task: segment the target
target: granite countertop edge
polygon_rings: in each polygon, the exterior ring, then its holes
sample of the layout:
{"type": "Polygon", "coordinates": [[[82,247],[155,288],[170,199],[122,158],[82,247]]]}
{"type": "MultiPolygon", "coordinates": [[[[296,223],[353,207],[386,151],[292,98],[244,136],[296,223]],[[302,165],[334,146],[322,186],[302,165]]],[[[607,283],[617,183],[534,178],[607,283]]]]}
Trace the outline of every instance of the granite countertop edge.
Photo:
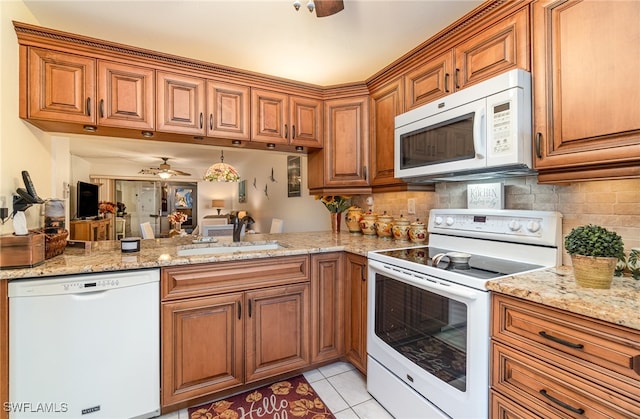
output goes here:
{"type": "MultiPolygon", "coordinates": [[[[30,268],[0,270],[0,279],[14,280],[77,274],[109,272],[127,270],[157,268],[193,264],[222,262],[261,258],[279,257],[344,251],[366,257],[369,251],[426,245],[378,238],[374,236],[355,235],[344,232],[337,234],[329,232],[304,232],[298,233],[244,235],[243,242],[278,242],[283,248],[272,250],[229,253],[213,255],[178,256],[177,248],[195,248],[191,237],[141,240],[141,251],[132,253],[121,253],[119,241],[90,242],[90,248],[66,248],[63,254],[47,260],[41,265],[30,268]]],[[[491,291],[504,294],[634,329],[640,330],[640,282],[627,277],[614,279],[610,289],[589,289],[578,286],[575,281],[572,268],[562,266],[487,281],[486,288],[491,291]]],[[[231,245],[231,238],[220,238],[216,245],[231,245]]]]}
{"type": "Polygon", "coordinates": [[[568,266],[561,266],[488,281],[485,287],[491,291],[508,295],[596,319],[637,330],[640,330],[640,281],[627,277],[614,277],[610,289],[601,289],[585,288],[577,285],[572,268],[568,266]]]}

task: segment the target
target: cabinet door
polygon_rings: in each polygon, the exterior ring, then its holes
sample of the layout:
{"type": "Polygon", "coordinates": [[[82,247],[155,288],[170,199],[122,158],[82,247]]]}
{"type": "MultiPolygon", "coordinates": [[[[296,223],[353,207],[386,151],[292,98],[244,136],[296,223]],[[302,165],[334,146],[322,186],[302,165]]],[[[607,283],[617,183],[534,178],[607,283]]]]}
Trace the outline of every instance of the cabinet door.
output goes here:
{"type": "Polygon", "coordinates": [[[213,296],[163,303],[161,316],[162,330],[162,405],[167,406],[243,384],[243,333],[241,316],[245,316],[241,292],[217,296],[213,296]]]}
{"type": "Polygon", "coordinates": [[[511,16],[500,21],[488,29],[481,32],[455,47],[455,58],[454,89],[457,90],[486,79],[503,72],[515,68],[521,68],[529,70],[529,19],[528,8],[525,8],[511,16]]]}
{"type": "Polygon", "coordinates": [[[250,140],[250,87],[225,83],[211,80],[207,80],[207,136],[246,140],[250,140]]]}
{"type": "Polygon", "coordinates": [[[163,72],[158,71],[157,76],[157,131],[186,134],[201,136],[205,135],[205,80],[203,79],[186,75],[163,72]]]}
{"type": "Polygon", "coordinates": [[[423,64],[408,73],[404,76],[405,88],[405,106],[407,111],[444,96],[453,91],[453,53],[451,49],[444,53],[429,59],[423,64]]]}
{"type": "Polygon", "coordinates": [[[94,59],[48,50],[36,48],[29,48],[28,63],[28,118],[96,125],[96,105],[95,101],[96,77],[96,63],[94,59]]]}
{"type": "Polygon", "coordinates": [[[639,74],[640,50],[638,43],[640,36],[640,1],[617,2],[538,1],[533,4],[533,68],[535,148],[535,167],[541,172],[539,179],[545,182],[592,179],[640,174],[640,91],[640,78],[639,74]]]}
{"type": "Polygon", "coordinates": [[[345,344],[346,356],[349,361],[364,374],[366,374],[366,366],[367,354],[366,350],[367,322],[367,258],[348,253],[346,255],[345,277],[346,281],[345,306],[346,319],[345,326],[345,344]]]}
{"type": "Polygon", "coordinates": [[[246,349],[245,356],[246,378],[247,383],[266,378],[307,366],[309,362],[309,283],[296,285],[277,287],[261,290],[246,292],[245,297],[248,318],[246,318],[246,349]]]}
{"type": "Polygon", "coordinates": [[[371,156],[371,186],[395,184],[405,184],[401,180],[394,177],[394,143],[395,117],[403,112],[403,101],[402,80],[398,79],[387,85],[375,91],[371,92],[371,112],[370,116],[371,136],[370,152],[371,156]]]}
{"type": "Polygon", "coordinates": [[[325,187],[338,186],[368,186],[367,164],[368,160],[368,96],[330,100],[325,102],[325,132],[324,165],[325,187]]]}
{"type": "Polygon", "coordinates": [[[154,70],[149,68],[137,67],[113,62],[98,61],[98,125],[147,130],[154,130],[155,124],[155,89],[154,70]]]}
{"type": "Polygon", "coordinates": [[[342,252],[315,255],[311,255],[311,363],[317,363],[337,359],[344,354],[344,280],[342,252]]]}
{"type": "Polygon", "coordinates": [[[289,128],[288,120],[289,112],[289,99],[288,95],[280,93],[258,89],[251,89],[252,98],[251,99],[252,113],[251,117],[252,121],[252,132],[251,141],[279,144],[288,144],[289,128]]]}
{"type": "Polygon", "coordinates": [[[289,119],[291,123],[290,144],[295,145],[318,148],[323,147],[322,126],[322,121],[323,105],[322,101],[314,99],[295,96],[290,97],[290,106],[291,114],[289,119]]]}

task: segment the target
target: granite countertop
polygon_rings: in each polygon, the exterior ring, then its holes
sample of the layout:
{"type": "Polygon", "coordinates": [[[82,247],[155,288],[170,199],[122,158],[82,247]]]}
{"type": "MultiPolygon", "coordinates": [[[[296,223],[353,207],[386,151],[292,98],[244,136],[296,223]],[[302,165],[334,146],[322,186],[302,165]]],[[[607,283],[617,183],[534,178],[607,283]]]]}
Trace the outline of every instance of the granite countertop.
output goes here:
{"type": "Polygon", "coordinates": [[[141,240],[141,251],[132,253],[121,253],[119,241],[104,241],[88,242],[90,249],[67,247],[62,255],[47,260],[41,265],[31,268],[0,270],[0,279],[15,279],[124,270],[161,267],[177,265],[227,261],[339,251],[345,251],[361,255],[366,257],[368,251],[395,248],[408,247],[417,244],[346,233],[334,234],[330,232],[304,232],[302,233],[256,234],[245,235],[241,241],[261,244],[277,242],[282,249],[202,255],[178,256],[178,249],[211,246],[233,246],[231,237],[219,237],[217,243],[193,244],[193,236],[141,240]]]}
{"type": "Polygon", "coordinates": [[[490,281],[485,285],[489,290],[520,298],[597,319],[635,329],[640,331],[640,281],[627,277],[614,277],[612,284],[610,289],[597,289],[585,288],[577,285],[571,267],[564,266],[557,268],[552,268],[490,281]]]}
{"type": "MultiPolygon", "coordinates": [[[[193,237],[141,240],[141,251],[133,253],[121,253],[119,241],[89,242],[90,249],[67,247],[62,255],[53,258],[34,268],[0,270],[0,279],[10,280],[84,273],[92,273],[202,263],[217,262],[341,251],[367,256],[368,251],[425,245],[346,233],[334,234],[330,232],[303,232],[299,233],[265,234],[245,235],[242,241],[256,244],[277,243],[282,247],[275,250],[267,250],[218,254],[179,256],[177,250],[208,246],[234,246],[230,237],[219,237],[217,243],[193,244],[193,237]]],[[[571,267],[559,267],[512,276],[487,282],[487,289],[575,313],[635,329],[640,330],[640,282],[627,277],[614,279],[610,290],[604,290],[583,288],[576,285],[571,267]]]]}

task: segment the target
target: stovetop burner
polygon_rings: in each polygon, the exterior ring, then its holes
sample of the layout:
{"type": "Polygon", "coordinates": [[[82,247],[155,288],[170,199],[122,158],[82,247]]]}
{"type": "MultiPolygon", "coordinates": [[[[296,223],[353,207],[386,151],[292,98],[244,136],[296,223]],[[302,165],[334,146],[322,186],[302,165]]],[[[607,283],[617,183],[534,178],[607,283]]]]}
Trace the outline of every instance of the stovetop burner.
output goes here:
{"type": "Polygon", "coordinates": [[[433,263],[433,257],[439,254],[452,252],[452,249],[444,249],[435,247],[426,246],[422,247],[406,248],[375,252],[381,255],[403,260],[420,265],[421,272],[427,267],[440,269],[467,276],[484,280],[487,280],[537,269],[542,268],[541,265],[530,264],[521,262],[489,257],[471,253],[468,263],[452,263],[446,258],[442,258],[435,266],[433,263]]]}

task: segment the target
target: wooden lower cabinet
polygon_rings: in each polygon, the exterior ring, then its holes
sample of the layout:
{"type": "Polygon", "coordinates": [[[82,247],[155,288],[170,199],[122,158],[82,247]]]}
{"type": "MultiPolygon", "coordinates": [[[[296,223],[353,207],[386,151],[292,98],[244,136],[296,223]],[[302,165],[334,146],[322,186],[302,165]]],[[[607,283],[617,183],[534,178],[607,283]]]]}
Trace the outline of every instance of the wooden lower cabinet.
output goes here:
{"type": "Polygon", "coordinates": [[[364,374],[366,374],[367,358],[366,342],[367,334],[367,261],[366,257],[348,253],[346,254],[345,271],[346,290],[345,301],[345,343],[346,359],[364,374]]]}
{"type": "Polygon", "coordinates": [[[310,310],[309,256],[291,256],[286,257],[178,266],[163,268],[161,282],[161,354],[161,404],[164,413],[211,399],[218,393],[238,391],[247,384],[309,367],[310,310]]]}
{"type": "Polygon", "coordinates": [[[245,293],[245,306],[248,311],[246,319],[245,366],[247,383],[274,376],[307,366],[309,362],[309,283],[288,286],[284,286],[252,291],[245,293]]]}
{"type": "Polygon", "coordinates": [[[311,262],[311,363],[325,362],[338,359],[344,355],[344,306],[345,284],[343,271],[344,261],[343,252],[311,255],[311,262]]]}
{"type": "Polygon", "coordinates": [[[535,303],[495,293],[492,298],[491,379],[491,417],[544,417],[635,418],[640,417],[640,331],[635,330],[574,314],[535,303]]]}

